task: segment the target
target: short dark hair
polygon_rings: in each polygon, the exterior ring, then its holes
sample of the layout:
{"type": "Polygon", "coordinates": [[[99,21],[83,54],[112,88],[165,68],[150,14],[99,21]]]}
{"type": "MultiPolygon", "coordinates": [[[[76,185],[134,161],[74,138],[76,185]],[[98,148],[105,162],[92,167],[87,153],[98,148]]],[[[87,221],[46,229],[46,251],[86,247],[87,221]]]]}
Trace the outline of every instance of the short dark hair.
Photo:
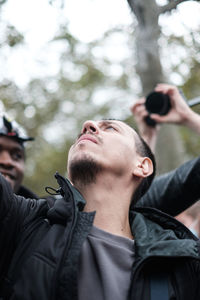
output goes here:
{"type": "Polygon", "coordinates": [[[153,170],[152,174],[147,177],[145,177],[137,188],[133,195],[131,200],[131,204],[130,208],[132,209],[141,197],[146,193],[150,186],[155,176],[156,172],[156,162],[155,157],[150,148],[141,136],[136,132],[138,138],[136,140],[136,149],[137,153],[144,157],[148,157],[152,162],[153,166],[153,170]]]}

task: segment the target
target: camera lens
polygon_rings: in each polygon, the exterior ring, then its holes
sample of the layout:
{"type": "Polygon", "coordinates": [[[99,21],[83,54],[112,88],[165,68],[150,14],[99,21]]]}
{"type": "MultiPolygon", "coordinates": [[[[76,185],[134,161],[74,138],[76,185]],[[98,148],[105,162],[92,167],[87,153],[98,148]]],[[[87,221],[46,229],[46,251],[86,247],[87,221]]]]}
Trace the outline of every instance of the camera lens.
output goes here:
{"type": "Polygon", "coordinates": [[[166,115],[169,111],[171,107],[169,96],[160,92],[151,92],[151,93],[147,95],[145,105],[146,109],[150,114],[153,113],[161,115],[166,115]]]}

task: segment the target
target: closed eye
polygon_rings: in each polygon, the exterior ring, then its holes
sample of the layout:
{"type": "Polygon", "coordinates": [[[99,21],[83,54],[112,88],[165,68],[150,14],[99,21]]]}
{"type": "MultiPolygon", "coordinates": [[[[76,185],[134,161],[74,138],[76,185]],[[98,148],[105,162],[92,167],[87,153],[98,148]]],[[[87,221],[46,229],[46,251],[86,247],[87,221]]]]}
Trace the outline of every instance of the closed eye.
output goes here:
{"type": "Polygon", "coordinates": [[[109,125],[104,128],[107,130],[112,130],[117,131],[117,129],[111,125],[109,125]]]}
{"type": "Polygon", "coordinates": [[[102,130],[113,131],[120,131],[120,129],[118,125],[119,124],[112,123],[114,122],[106,121],[101,121],[99,124],[99,125],[102,130]]]}

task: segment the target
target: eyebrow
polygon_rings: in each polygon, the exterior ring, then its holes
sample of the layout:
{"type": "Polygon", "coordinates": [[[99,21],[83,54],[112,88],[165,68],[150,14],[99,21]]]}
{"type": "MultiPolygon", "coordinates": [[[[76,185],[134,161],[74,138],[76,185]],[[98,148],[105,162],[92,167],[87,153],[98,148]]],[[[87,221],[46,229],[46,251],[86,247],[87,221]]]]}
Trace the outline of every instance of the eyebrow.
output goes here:
{"type": "Polygon", "coordinates": [[[24,152],[24,150],[22,148],[16,147],[12,149],[14,150],[12,151],[24,152]]]}
{"type": "Polygon", "coordinates": [[[17,152],[21,151],[19,152],[24,152],[24,149],[19,145],[20,146],[16,145],[15,146],[9,145],[5,145],[0,142],[0,147],[9,151],[19,151],[17,152]]]}

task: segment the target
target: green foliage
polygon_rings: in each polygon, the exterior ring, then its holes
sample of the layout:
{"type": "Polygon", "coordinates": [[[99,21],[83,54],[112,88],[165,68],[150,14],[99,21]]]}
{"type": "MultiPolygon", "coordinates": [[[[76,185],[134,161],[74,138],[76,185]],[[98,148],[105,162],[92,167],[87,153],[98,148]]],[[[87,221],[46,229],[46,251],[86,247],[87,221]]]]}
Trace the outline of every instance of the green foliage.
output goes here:
{"type": "Polygon", "coordinates": [[[65,2],[64,0],[58,0],[60,1],[56,0],[49,0],[49,4],[52,5],[57,4],[60,8],[64,8],[65,2]]]}
{"type": "Polygon", "coordinates": [[[24,40],[24,38],[22,34],[18,32],[14,26],[8,26],[7,29],[7,41],[6,39],[7,44],[11,47],[13,47],[17,45],[22,43],[24,40]]]}
{"type": "Polygon", "coordinates": [[[1,6],[7,2],[7,0],[0,0],[0,6],[1,6]]]}
{"type": "Polygon", "coordinates": [[[17,46],[21,44],[23,44],[24,40],[24,36],[13,26],[8,24],[6,24],[5,29],[3,32],[3,33],[0,38],[0,47],[7,46],[7,45],[12,48],[13,47],[17,46]]]}

